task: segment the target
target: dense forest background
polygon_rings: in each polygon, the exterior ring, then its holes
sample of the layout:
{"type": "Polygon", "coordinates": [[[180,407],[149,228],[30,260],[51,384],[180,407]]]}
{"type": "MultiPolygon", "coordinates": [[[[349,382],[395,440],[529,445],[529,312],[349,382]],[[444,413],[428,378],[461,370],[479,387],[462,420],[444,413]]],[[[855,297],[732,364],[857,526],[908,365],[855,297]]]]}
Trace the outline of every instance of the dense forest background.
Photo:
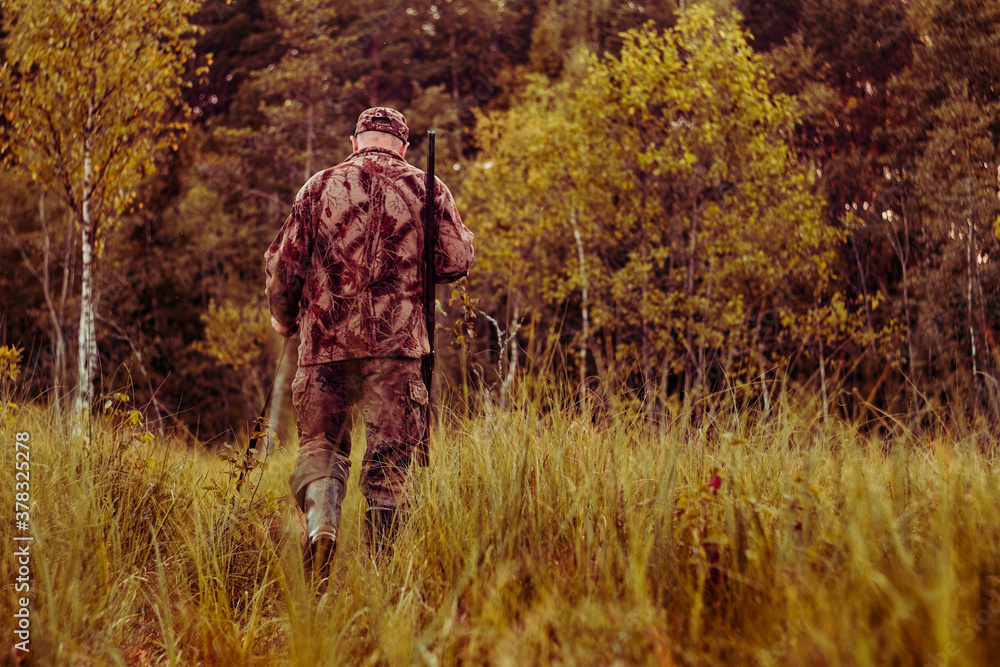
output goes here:
{"type": "Polygon", "coordinates": [[[231,0],[83,3],[73,0],[39,18],[30,1],[3,2],[3,168],[0,172],[0,344],[22,349],[23,395],[62,402],[80,393],[78,377],[95,379],[93,401],[125,387],[160,427],[181,427],[205,442],[242,429],[262,404],[281,346],[268,325],[263,289],[263,255],[308,175],[344,160],[359,111],[380,104],[403,110],[411,129],[410,162],[423,166],[425,131],[437,130],[437,171],[454,192],[480,257],[466,284],[439,290],[440,385],[470,406],[478,395],[502,400],[520,374],[557,378],[594,407],[626,396],[667,420],[721,391],[764,411],[791,384],[816,390],[826,413],[858,418],[892,413],[917,428],[931,420],[1000,420],[997,265],[1000,216],[1000,4],[993,0],[647,0],[441,0],[437,4],[392,0],[231,0]],[[95,346],[93,368],[76,357],[95,346]]]}

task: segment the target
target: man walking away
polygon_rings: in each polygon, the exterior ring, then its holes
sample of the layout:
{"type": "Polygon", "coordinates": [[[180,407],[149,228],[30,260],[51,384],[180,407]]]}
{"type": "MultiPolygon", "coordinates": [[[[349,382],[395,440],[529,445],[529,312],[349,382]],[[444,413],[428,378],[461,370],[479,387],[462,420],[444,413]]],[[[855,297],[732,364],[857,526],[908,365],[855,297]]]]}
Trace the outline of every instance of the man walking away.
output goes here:
{"type": "MultiPolygon", "coordinates": [[[[424,172],[406,162],[408,129],[402,112],[380,106],[362,112],[351,140],[354,151],[345,162],[312,176],[297,194],[291,213],[265,255],[267,295],[274,329],[284,337],[299,331],[298,369],[292,387],[300,443],[290,485],[298,507],[306,514],[306,567],[327,575],[336,546],[341,507],[349,474],[354,406],[359,407],[368,432],[359,485],[366,500],[365,539],[372,552],[385,554],[409,502],[409,473],[413,455],[424,434],[429,389],[421,380],[420,358],[429,352],[428,333],[422,309],[425,186],[424,172]]],[[[438,179],[435,183],[434,267],[438,283],[451,282],[467,274],[475,258],[472,232],[463,225],[449,189],[438,179]]]]}

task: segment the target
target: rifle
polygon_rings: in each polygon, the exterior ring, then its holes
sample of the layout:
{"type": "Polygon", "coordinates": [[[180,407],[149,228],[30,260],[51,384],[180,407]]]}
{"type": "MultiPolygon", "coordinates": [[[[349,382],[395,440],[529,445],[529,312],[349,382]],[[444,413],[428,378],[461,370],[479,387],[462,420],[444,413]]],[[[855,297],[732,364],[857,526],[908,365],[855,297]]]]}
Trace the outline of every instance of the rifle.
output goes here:
{"type": "Polygon", "coordinates": [[[430,396],[432,384],[435,359],[435,300],[434,241],[433,233],[435,216],[435,178],[434,171],[435,149],[435,131],[427,131],[428,144],[427,163],[425,186],[426,197],[425,212],[424,258],[425,262],[424,289],[424,311],[429,344],[429,352],[422,360],[422,379],[428,393],[428,399],[426,413],[426,429],[414,455],[418,465],[425,466],[429,463],[429,450],[432,412],[430,396]]]}
{"type": "Polygon", "coordinates": [[[259,416],[254,422],[247,447],[239,464],[240,471],[236,486],[237,494],[241,490],[247,471],[251,469],[250,458],[252,452],[256,452],[257,443],[268,433],[268,420],[266,415],[270,405],[276,380],[283,362],[289,339],[285,337],[276,369],[266,396],[265,402],[259,416]]]}

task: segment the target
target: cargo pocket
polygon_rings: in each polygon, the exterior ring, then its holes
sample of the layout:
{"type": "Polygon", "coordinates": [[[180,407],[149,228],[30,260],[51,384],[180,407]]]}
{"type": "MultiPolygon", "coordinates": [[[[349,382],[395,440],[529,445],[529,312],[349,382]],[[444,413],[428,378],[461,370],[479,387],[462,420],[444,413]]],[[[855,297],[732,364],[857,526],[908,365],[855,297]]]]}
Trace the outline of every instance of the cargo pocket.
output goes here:
{"type": "Polygon", "coordinates": [[[423,383],[420,379],[409,379],[409,395],[412,401],[421,406],[427,406],[429,399],[428,391],[423,383]]]}
{"type": "Polygon", "coordinates": [[[429,401],[429,396],[426,388],[420,379],[410,379],[408,383],[406,401],[408,405],[408,440],[415,446],[422,440],[426,428],[427,408],[429,401]]]}
{"type": "Polygon", "coordinates": [[[307,372],[306,367],[298,366],[291,385],[293,405],[297,412],[301,410],[306,387],[308,382],[307,372]]]}

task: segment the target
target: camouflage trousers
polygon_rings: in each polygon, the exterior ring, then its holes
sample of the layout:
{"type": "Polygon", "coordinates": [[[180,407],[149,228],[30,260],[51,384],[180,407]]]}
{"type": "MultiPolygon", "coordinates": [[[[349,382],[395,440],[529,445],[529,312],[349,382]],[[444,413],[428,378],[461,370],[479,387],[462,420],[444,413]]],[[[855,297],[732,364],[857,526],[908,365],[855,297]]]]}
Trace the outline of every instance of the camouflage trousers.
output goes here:
{"type": "Polygon", "coordinates": [[[350,469],[351,437],[357,405],[366,425],[367,441],[360,479],[360,488],[370,507],[385,510],[394,510],[407,506],[409,474],[414,452],[425,431],[428,392],[421,380],[421,359],[399,358],[368,358],[299,367],[292,384],[293,402],[296,409],[299,444],[295,468],[290,480],[291,490],[300,509],[304,509],[305,487],[324,476],[341,480],[341,489],[346,489],[350,469]]]}

